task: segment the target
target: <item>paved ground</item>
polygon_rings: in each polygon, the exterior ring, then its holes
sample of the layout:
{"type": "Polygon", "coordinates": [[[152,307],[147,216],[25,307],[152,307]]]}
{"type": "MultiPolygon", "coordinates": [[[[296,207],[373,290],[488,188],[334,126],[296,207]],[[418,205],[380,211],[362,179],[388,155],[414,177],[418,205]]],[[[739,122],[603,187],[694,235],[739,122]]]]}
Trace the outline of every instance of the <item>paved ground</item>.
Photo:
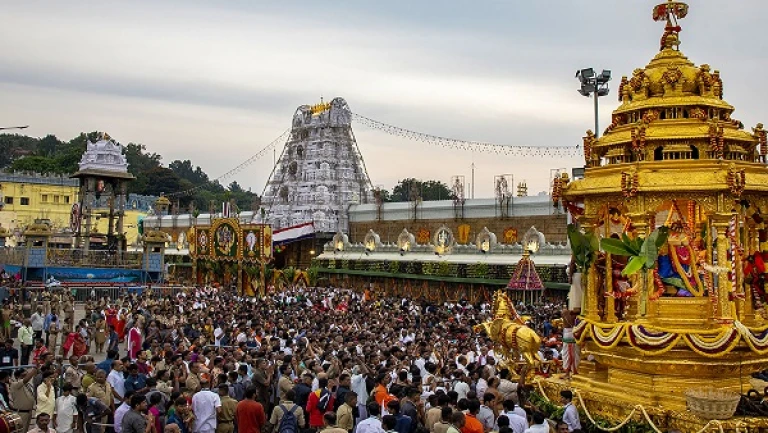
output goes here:
{"type": "MultiPolygon", "coordinates": [[[[85,312],[83,303],[76,303],[75,308],[75,323],[84,318],[85,312]]],[[[95,345],[92,344],[90,350],[89,354],[93,356],[96,362],[99,362],[105,359],[106,355],[105,353],[96,353],[95,349],[95,345]]],[[[57,354],[60,347],[63,341],[62,337],[63,336],[59,335],[59,339],[56,350],[57,354]]],[[[120,343],[120,353],[122,356],[125,352],[125,343],[120,343]]],[[[18,337],[14,341],[14,345],[19,351],[21,353],[18,337]]],[[[65,364],[67,361],[65,359],[65,364]]]]}

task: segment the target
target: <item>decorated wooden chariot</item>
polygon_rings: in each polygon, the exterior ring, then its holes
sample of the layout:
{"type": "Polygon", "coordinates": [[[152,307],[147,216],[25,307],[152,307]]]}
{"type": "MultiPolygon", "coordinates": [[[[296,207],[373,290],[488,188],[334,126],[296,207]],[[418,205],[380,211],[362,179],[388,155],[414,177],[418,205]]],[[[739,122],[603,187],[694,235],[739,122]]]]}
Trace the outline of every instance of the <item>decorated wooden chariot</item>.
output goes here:
{"type": "Polygon", "coordinates": [[[740,396],[756,386],[751,374],[768,368],[768,289],[765,270],[768,257],[768,143],[762,123],[748,129],[733,116],[734,108],[723,99],[723,83],[719,71],[706,64],[697,66],[681,53],[678,20],[688,14],[688,5],[671,0],[653,9],[653,19],[666,23],[658,52],[648,65],[621,79],[618,91],[619,107],[612,112],[612,121],[599,139],[589,130],[584,138],[585,178],[572,181],[566,176],[557,179],[553,193],[555,204],[570,210],[576,222],[571,238],[574,259],[580,271],[583,291],[580,320],[573,331],[583,353],[579,373],[570,380],[554,377],[537,381],[534,388],[545,399],[557,401],[560,390],[573,389],[577,406],[588,416],[612,421],[612,425],[637,421],[658,431],[673,429],[684,431],[762,431],[768,427],[768,418],[744,416],[710,422],[707,415],[691,407],[697,396],[716,395],[731,397],[734,410],[740,396]]]}

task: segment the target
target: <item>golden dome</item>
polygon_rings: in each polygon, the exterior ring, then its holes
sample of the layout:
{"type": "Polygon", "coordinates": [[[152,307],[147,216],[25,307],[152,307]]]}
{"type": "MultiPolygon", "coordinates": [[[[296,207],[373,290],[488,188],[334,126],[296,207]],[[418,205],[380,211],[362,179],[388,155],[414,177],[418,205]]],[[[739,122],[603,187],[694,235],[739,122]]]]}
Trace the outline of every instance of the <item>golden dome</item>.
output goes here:
{"type": "Polygon", "coordinates": [[[146,243],[165,243],[170,241],[170,235],[162,231],[158,230],[150,230],[142,236],[142,241],[146,243]]]}
{"type": "Polygon", "coordinates": [[[166,196],[162,195],[154,202],[155,206],[170,206],[171,202],[170,201],[166,196]]]}
{"type": "Polygon", "coordinates": [[[50,236],[53,234],[50,225],[46,223],[42,222],[34,222],[36,223],[29,224],[24,231],[24,236],[50,236]]]}
{"type": "MultiPolygon", "coordinates": [[[[590,130],[584,138],[584,149],[588,167],[657,160],[678,159],[718,159],[754,162],[764,161],[768,147],[764,142],[764,132],[761,124],[749,132],[744,130],[744,125],[731,117],[735,108],[723,100],[723,83],[719,71],[706,64],[697,66],[680,51],[679,26],[672,22],[667,9],[658,13],[654,10],[654,20],[667,19],[667,25],[661,39],[660,52],[643,68],[635,69],[630,77],[623,76],[618,90],[620,105],[612,114],[612,121],[598,140],[590,130]],[[669,146],[677,148],[675,152],[666,151],[669,146]]],[[[687,13],[687,6],[677,1],[656,7],[681,7],[676,17],[683,18],[687,13]]]]}

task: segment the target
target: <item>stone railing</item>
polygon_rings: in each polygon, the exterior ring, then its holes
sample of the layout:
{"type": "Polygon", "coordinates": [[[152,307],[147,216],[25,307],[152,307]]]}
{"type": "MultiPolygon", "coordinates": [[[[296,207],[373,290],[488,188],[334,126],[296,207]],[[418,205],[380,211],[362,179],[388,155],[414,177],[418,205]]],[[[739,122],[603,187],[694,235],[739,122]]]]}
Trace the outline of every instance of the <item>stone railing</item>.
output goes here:
{"type": "Polygon", "coordinates": [[[23,265],[25,250],[26,252],[26,248],[22,247],[11,247],[7,248],[0,248],[0,264],[16,265],[18,266],[23,265]]]}
{"type": "Polygon", "coordinates": [[[59,267],[79,267],[112,268],[141,269],[142,253],[138,252],[127,252],[119,253],[107,251],[96,251],[92,250],[87,252],[79,249],[48,249],[48,266],[59,267]]]}

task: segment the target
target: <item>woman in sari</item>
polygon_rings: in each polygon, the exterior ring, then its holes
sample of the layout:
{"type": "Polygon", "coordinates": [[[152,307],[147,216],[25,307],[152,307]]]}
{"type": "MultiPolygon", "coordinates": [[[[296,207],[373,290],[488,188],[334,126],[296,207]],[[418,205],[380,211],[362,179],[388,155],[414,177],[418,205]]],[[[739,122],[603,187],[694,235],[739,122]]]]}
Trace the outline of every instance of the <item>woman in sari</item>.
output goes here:
{"type": "Polygon", "coordinates": [[[121,342],[124,340],[126,332],[126,325],[128,317],[129,311],[128,307],[124,307],[119,310],[117,317],[116,326],[116,330],[118,334],[119,338],[121,342]]]}
{"type": "Polygon", "coordinates": [[[81,326],[77,324],[76,331],[72,334],[74,334],[74,339],[72,347],[73,356],[82,357],[88,353],[88,347],[86,341],[81,332],[81,326]]]}

